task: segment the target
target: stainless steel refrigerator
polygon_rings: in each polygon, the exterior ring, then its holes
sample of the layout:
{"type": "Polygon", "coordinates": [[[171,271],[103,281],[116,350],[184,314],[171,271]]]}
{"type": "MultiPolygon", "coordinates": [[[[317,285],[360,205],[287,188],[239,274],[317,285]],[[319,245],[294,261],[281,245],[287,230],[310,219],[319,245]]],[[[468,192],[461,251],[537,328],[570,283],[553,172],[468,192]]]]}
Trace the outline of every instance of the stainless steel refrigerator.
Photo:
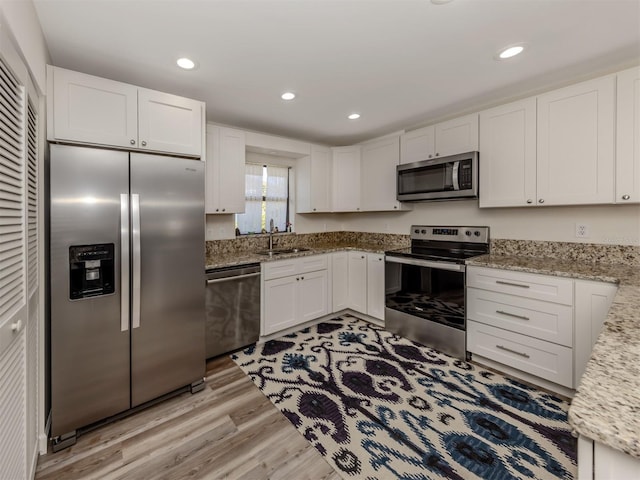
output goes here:
{"type": "Polygon", "coordinates": [[[135,407],[190,384],[193,392],[201,387],[205,369],[204,197],[204,164],[200,161],[156,155],[52,144],[50,176],[50,269],[51,435],[58,450],[75,442],[76,430],[135,407]]]}

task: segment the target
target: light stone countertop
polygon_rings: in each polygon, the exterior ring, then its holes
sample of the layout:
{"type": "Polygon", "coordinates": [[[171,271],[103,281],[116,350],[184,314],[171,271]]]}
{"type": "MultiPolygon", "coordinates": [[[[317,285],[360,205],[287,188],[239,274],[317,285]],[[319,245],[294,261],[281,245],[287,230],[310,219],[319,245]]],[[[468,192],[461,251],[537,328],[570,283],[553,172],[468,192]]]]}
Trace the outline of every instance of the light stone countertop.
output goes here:
{"type": "Polygon", "coordinates": [[[339,251],[362,251],[370,253],[383,253],[398,247],[394,245],[368,244],[358,244],[355,246],[351,243],[320,243],[311,245],[305,246],[308,250],[298,252],[274,255],[261,255],[255,252],[234,252],[223,255],[217,255],[214,260],[207,263],[206,269],[218,268],[234,266],[246,264],[268,262],[313,255],[329,253],[339,251]]]}
{"type": "Polygon", "coordinates": [[[569,410],[569,421],[575,432],[640,459],[640,269],[639,265],[594,263],[539,257],[486,255],[467,261],[468,265],[560,276],[572,278],[617,283],[619,287],[576,393],[569,410]]]}

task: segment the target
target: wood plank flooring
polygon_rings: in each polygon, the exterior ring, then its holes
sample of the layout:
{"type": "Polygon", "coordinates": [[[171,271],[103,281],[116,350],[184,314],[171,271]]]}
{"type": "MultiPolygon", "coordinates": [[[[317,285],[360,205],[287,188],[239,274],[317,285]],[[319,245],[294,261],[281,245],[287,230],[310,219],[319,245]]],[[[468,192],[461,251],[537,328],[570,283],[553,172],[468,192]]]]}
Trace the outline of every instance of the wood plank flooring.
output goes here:
{"type": "Polygon", "coordinates": [[[205,391],[194,394],[186,393],[158,404],[129,417],[104,426],[79,437],[75,445],[57,453],[49,453],[39,459],[35,478],[39,480],[60,479],[68,480],[79,479],[207,479],[257,480],[316,479],[337,480],[341,478],[324,459],[271,403],[229,357],[225,356],[208,362],[205,391]]]}

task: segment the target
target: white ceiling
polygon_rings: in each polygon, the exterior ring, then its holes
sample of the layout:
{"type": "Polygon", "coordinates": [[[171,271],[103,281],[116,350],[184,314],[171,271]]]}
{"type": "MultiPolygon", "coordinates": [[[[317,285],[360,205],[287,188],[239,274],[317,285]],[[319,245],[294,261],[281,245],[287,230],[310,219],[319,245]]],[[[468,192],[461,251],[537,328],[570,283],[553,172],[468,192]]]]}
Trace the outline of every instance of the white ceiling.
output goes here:
{"type": "Polygon", "coordinates": [[[331,145],[346,145],[402,129],[408,129],[503,101],[639,63],[640,59],[640,0],[455,0],[442,6],[421,0],[34,0],[54,65],[205,101],[209,121],[331,145]],[[522,41],[530,46],[523,54],[508,61],[495,61],[493,57],[499,48],[522,41]],[[188,72],[176,68],[175,59],[187,55],[199,63],[198,69],[188,72]],[[299,95],[293,102],[282,102],[280,94],[290,89],[299,95]],[[345,117],[352,112],[362,113],[360,120],[350,121],[345,117]]]}

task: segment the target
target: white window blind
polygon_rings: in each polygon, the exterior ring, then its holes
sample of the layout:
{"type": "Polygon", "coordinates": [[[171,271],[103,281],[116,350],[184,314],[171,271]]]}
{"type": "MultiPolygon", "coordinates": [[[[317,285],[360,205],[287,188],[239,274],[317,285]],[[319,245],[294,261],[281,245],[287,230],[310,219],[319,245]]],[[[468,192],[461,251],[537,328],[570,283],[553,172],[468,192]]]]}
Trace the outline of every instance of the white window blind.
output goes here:
{"type": "Polygon", "coordinates": [[[245,186],[245,213],[236,215],[236,226],[241,234],[254,233],[259,233],[263,231],[269,231],[271,218],[274,222],[274,228],[281,232],[286,231],[287,225],[288,189],[289,171],[288,167],[270,166],[247,163],[246,167],[245,186]]]}
{"type": "Polygon", "coordinates": [[[25,303],[24,286],[24,186],[24,105],[25,93],[10,70],[0,60],[0,324],[25,303]]]}

